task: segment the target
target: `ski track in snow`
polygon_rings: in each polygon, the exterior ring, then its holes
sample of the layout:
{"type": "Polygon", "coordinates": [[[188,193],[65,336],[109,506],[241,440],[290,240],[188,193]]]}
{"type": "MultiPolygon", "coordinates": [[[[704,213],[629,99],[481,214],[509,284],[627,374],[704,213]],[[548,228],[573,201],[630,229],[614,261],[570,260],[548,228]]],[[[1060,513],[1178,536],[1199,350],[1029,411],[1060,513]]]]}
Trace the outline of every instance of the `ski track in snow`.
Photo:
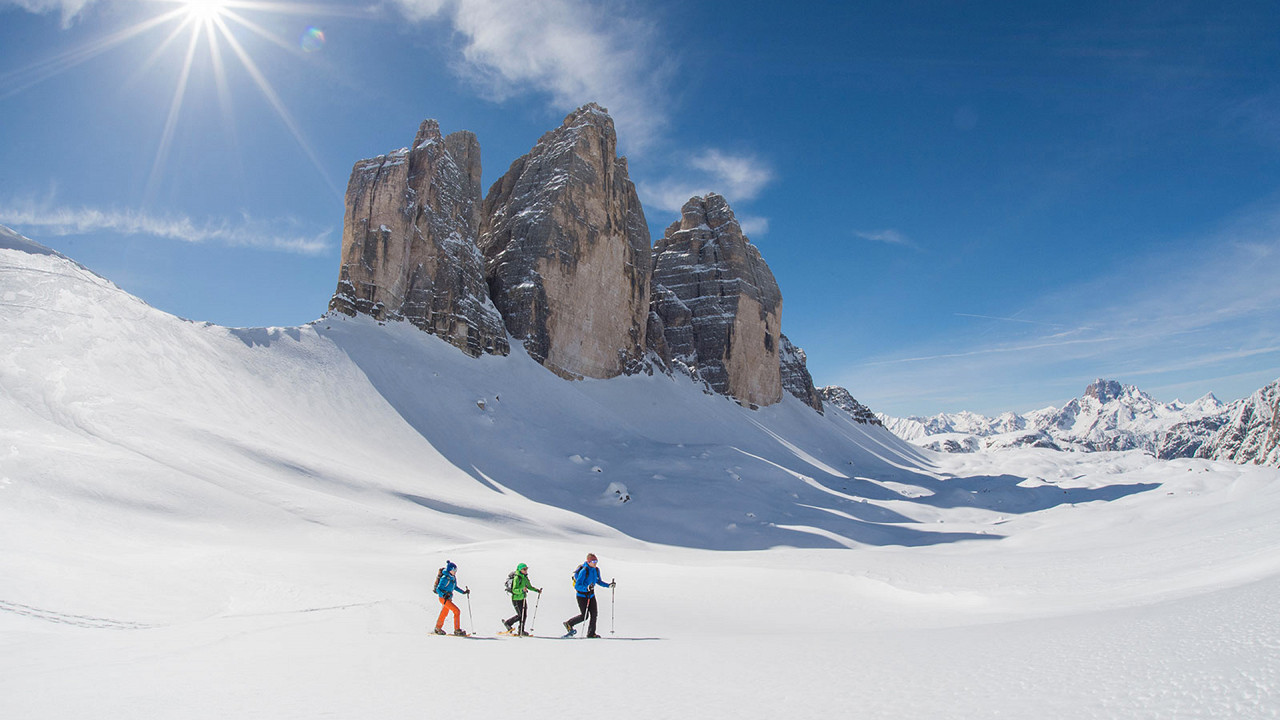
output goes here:
{"type": "Polygon", "coordinates": [[[80,615],[67,614],[0,600],[0,612],[11,613],[17,616],[30,618],[55,624],[94,629],[118,629],[133,630],[146,629],[153,626],[141,623],[80,615]]]}

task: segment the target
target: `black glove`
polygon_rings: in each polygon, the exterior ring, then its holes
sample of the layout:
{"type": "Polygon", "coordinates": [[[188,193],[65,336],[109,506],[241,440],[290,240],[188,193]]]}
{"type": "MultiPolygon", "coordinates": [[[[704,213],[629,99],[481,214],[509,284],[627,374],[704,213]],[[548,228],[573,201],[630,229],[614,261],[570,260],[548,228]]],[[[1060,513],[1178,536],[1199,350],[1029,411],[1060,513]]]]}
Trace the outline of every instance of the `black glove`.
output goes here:
{"type": "Polygon", "coordinates": [[[534,591],[540,594],[541,594],[542,590],[543,589],[540,589],[534,588],[534,591]]]}
{"type": "Polygon", "coordinates": [[[467,589],[461,590],[462,594],[467,595],[469,596],[470,592],[468,587],[467,589]]]}
{"type": "Polygon", "coordinates": [[[611,582],[609,587],[611,588],[611,589],[616,587],[616,580],[612,581],[611,582]]]}

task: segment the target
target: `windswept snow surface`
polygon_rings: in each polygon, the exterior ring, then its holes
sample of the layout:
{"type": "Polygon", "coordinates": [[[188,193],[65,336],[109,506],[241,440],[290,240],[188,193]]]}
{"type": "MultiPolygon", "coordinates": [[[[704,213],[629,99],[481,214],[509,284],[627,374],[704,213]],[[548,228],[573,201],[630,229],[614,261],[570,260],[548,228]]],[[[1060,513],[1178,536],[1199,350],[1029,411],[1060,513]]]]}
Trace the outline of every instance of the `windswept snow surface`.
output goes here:
{"type": "Polygon", "coordinates": [[[18,238],[0,247],[0,718],[494,718],[513,712],[535,719],[599,712],[613,717],[1118,718],[1279,717],[1280,633],[1274,602],[1280,584],[1280,470],[1203,461],[1155,462],[1140,453],[1061,453],[1032,449],[956,457],[928,453],[831,409],[822,417],[793,399],[755,413],[666,375],[566,383],[520,354],[473,359],[411,326],[338,317],[295,329],[231,329],[183,321],[155,310],[85,269],[18,238]],[[590,550],[619,588],[600,592],[603,640],[553,640],[576,609],[568,575],[590,550]],[[527,562],[538,587],[535,639],[491,637],[511,610],[501,583],[516,562],[527,562]],[[429,589],[446,558],[459,563],[464,626],[490,636],[466,640],[428,635],[439,607],[429,589]]]}

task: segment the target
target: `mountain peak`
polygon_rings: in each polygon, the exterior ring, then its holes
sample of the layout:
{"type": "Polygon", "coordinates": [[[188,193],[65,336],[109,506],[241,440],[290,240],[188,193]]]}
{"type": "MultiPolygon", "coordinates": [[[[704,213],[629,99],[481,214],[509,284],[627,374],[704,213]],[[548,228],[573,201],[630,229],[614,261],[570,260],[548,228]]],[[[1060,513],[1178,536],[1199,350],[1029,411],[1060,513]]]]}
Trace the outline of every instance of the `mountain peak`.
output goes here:
{"type": "MultiPolygon", "coordinates": [[[[559,130],[572,129],[585,125],[594,125],[600,127],[606,135],[613,137],[615,133],[614,122],[607,109],[592,101],[576,109],[565,117],[559,130]]],[[[553,129],[552,133],[558,132],[553,129]]]]}
{"type": "Polygon", "coordinates": [[[1095,398],[1099,403],[1104,404],[1117,399],[1121,396],[1124,391],[1124,387],[1118,382],[1113,380],[1106,380],[1099,378],[1089,385],[1084,392],[1084,396],[1095,398]]]}

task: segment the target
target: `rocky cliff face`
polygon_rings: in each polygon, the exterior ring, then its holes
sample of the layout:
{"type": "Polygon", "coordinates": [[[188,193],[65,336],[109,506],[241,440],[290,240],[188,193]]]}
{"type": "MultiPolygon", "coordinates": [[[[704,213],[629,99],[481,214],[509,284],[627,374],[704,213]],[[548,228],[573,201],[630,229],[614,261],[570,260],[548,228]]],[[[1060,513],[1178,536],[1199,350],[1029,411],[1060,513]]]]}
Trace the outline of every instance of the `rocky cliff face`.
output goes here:
{"type": "Polygon", "coordinates": [[[1245,464],[1256,464],[1280,467],[1280,379],[1256,392],[1233,409],[1222,427],[1213,438],[1197,451],[1196,456],[1245,464]]]}
{"type": "Polygon", "coordinates": [[[569,115],[560,127],[544,135],[528,154],[514,161],[505,175],[494,183],[485,199],[479,245],[484,256],[491,295],[513,339],[523,342],[530,355],[563,378],[610,378],[639,368],[645,351],[650,299],[651,247],[646,221],[624,158],[617,158],[614,123],[605,110],[591,103],[569,115]]]}
{"type": "Polygon", "coordinates": [[[815,387],[810,373],[807,368],[807,357],[803,349],[794,346],[786,336],[780,333],[780,369],[782,388],[821,414],[824,412],[823,400],[821,395],[815,387]]]}
{"type": "Polygon", "coordinates": [[[872,410],[855,399],[846,388],[838,386],[827,386],[820,389],[819,392],[827,404],[837,407],[847,413],[856,421],[860,423],[884,426],[882,422],[872,410]]]}
{"type": "Polygon", "coordinates": [[[690,200],[655,248],[651,247],[648,227],[624,158],[618,158],[614,123],[605,110],[591,103],[573,112],[508,169],[480,200],[480,149],[474,134],[462,131],[443,137],[435,120],[424,121],[411,147],[357,163],[349,180],[339,284],[329,306],[332,311],[408,321],[474,355],[509,352],[508,335],[521,342],[532,358],[565,379],[608,378],[660,365],[686,371],[713,390],[752,408],[779,403],[785,390],[822,414],[825,403],[807,368],[805,353],[781,334],[781,294],[772,273],[743,232],[727,201],[716,193],[690,200]]]}
{"type": "Polygon", "coordinates": [[[404,319],[471,354],[506,354],[509,349],[501,318],[489,297],[483,262],[476,243],[480,222],[480,149],[474,134],[463,131],[442,138],[437,121],[427,120],[421,125],[412,147],[355,164],[347,190],[339,283],[329,308],[350,315],[361,313],[380,319],[404,319]]]}
{"type": "Polygon", "coordinates": [[[726,200],[717,194],[693,198],[683,206],[681,220],[669,226],[653,250],[653,310],[672,362],[690,369],[716,391],[750,407],[767,406],[781,401],[780,330],[782,299],[777,283],[756,247],[747,240],[726,200]]]}
{"type": "Polygon", "coordinates": [[[1155,453],[1156,457],[1165,460],[1179,458],[1197,457],[1205,446],[1211,443],[1228,420],[1228,412],[1220,415],[1210,415],[1174,425],[1159,438],[1155,453]]]}

